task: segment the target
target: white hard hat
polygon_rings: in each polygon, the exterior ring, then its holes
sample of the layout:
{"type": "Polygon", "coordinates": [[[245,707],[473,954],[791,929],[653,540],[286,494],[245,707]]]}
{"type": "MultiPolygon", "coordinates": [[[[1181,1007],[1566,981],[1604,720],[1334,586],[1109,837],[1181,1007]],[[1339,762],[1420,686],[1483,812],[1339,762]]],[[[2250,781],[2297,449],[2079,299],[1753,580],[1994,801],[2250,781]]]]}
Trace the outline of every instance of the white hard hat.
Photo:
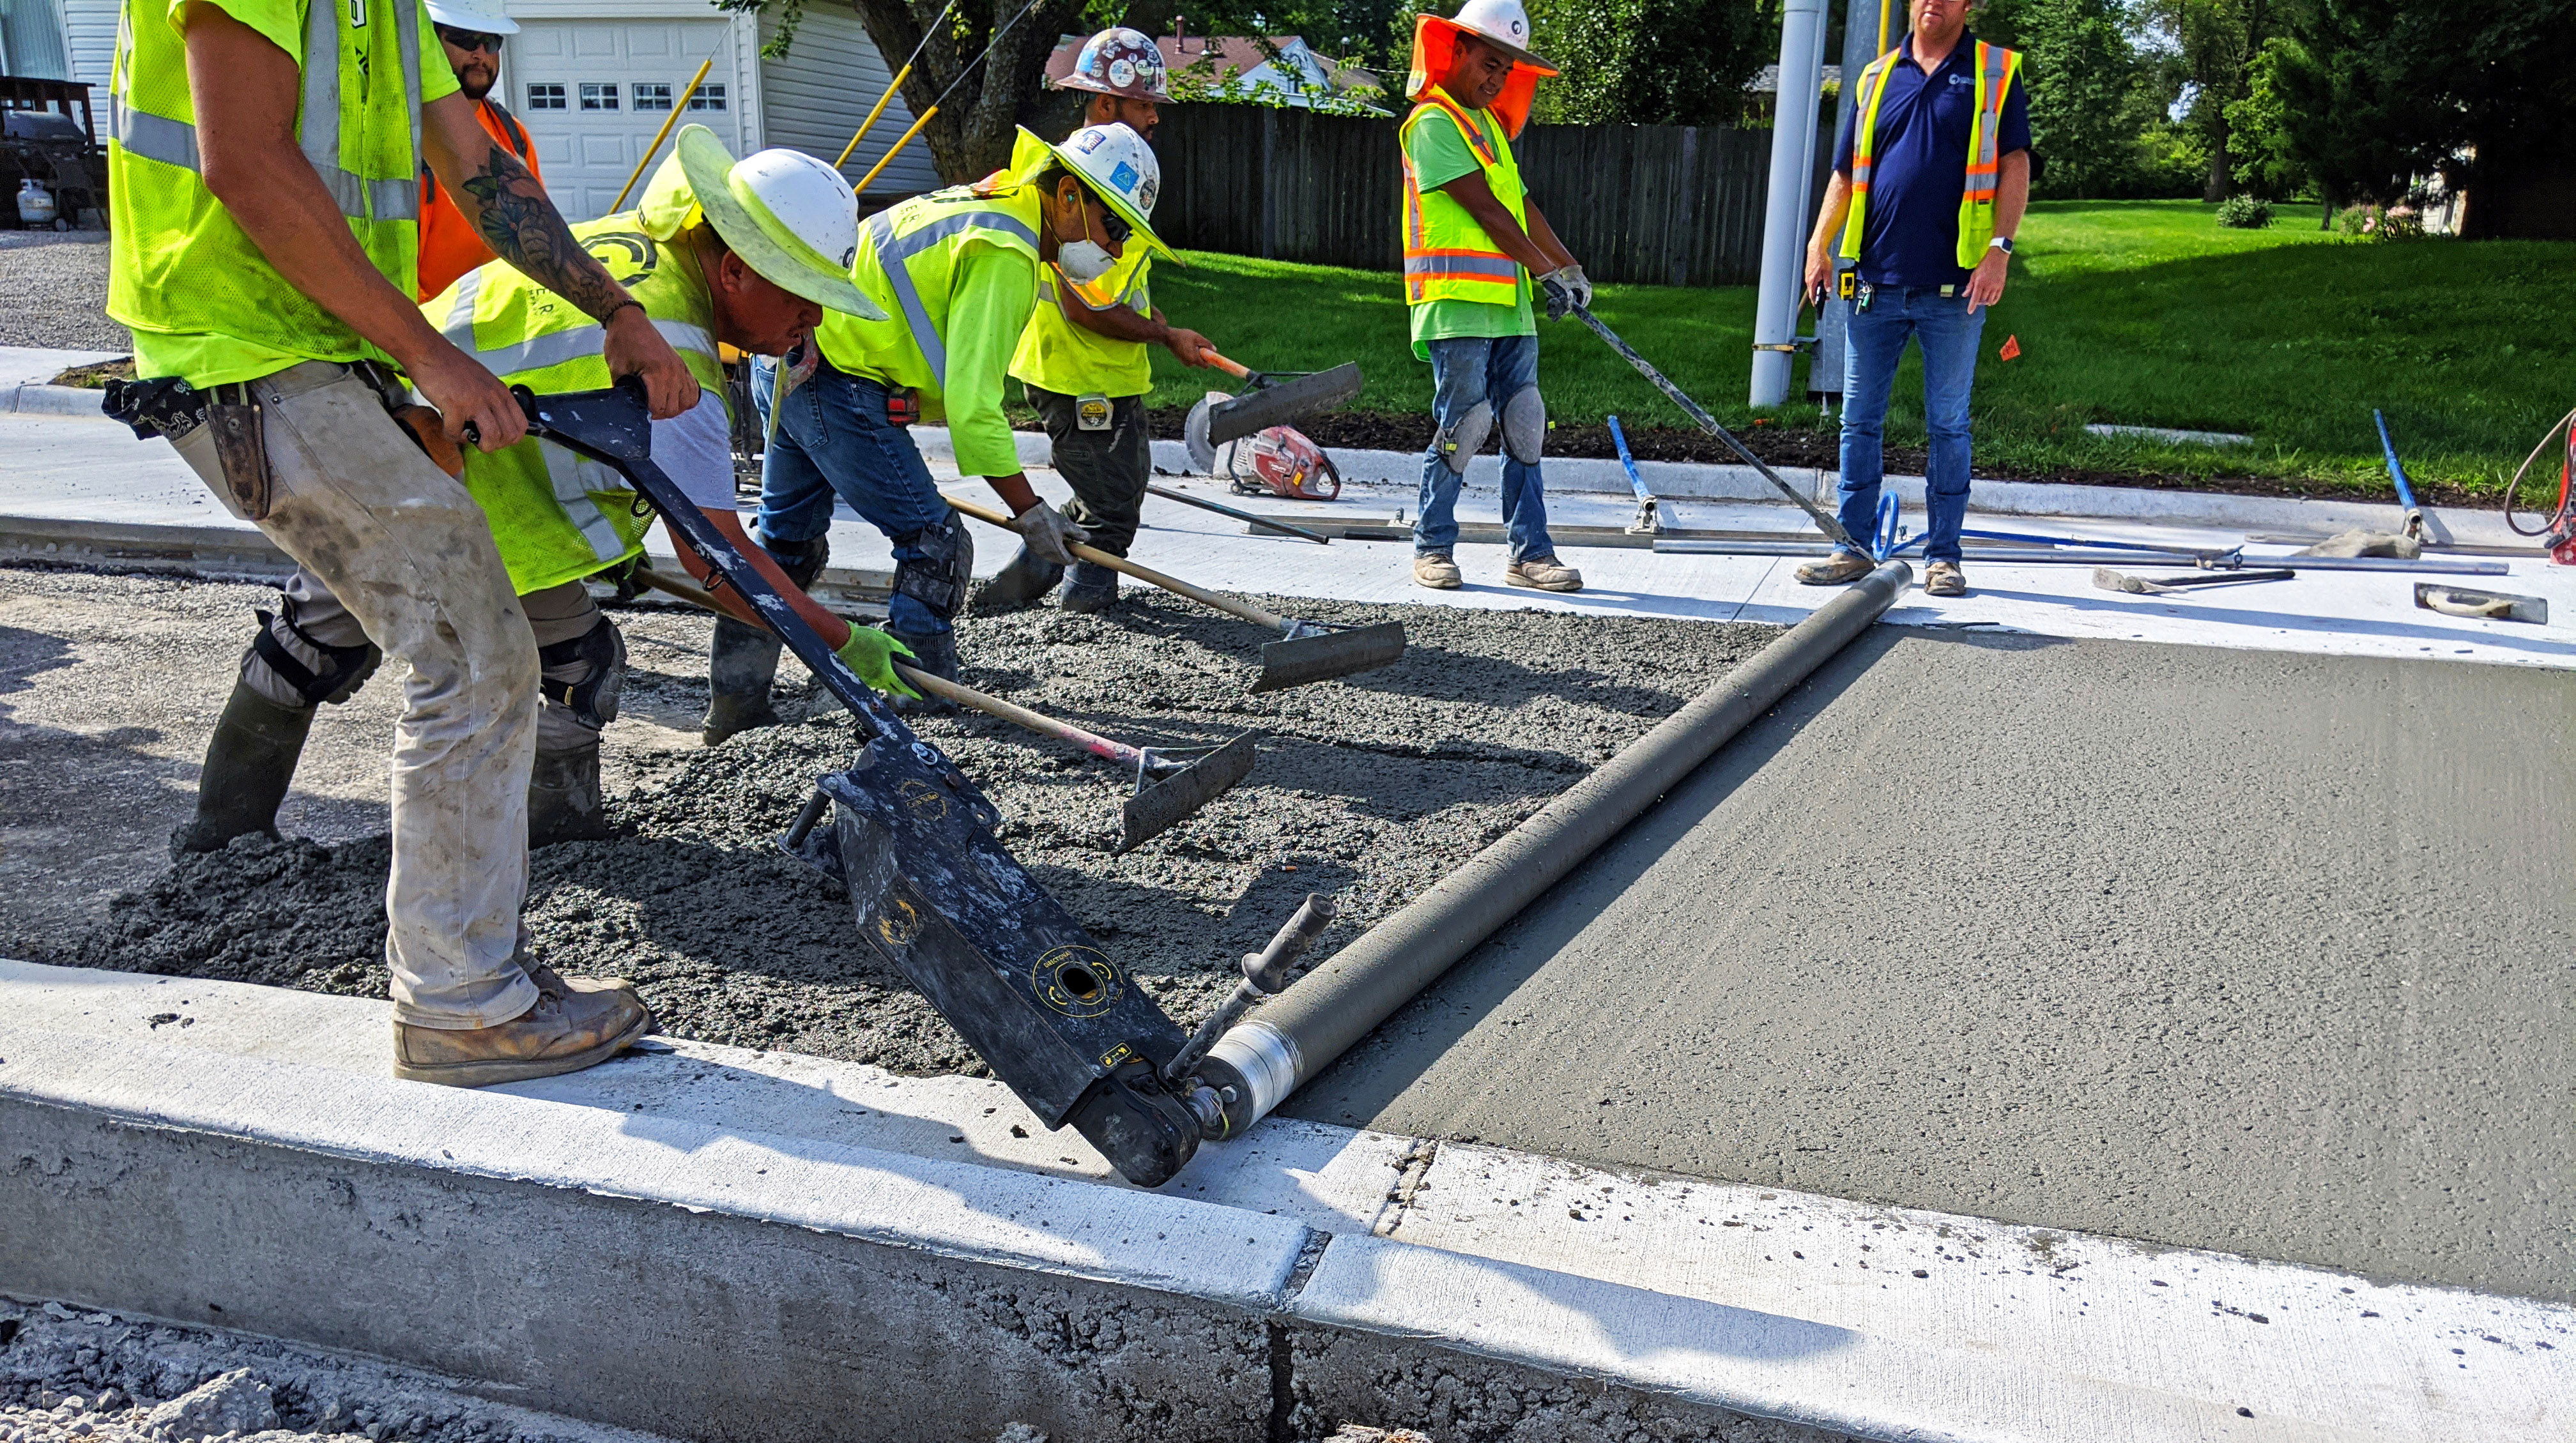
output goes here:
{"type": "Polygon", "coordinates": [[[454,29],[510,36],[519,32],[520,26],[505,13],[504,0],[427,0],[426,7],[433,22],[454,29]]]}
{"type": "Polygon", "coordinates": [[[1123,218],[1150,247],[1168,250],[1151,229],[1150,218],[1159,193],[1159,163],[1152,149],[1133,129],[1122,123],[1082,127],[1049,150],[1068,168],[1081,177],[1088,187],[1123,218]]]}
{"type": "Polygon", "coordinates": [[[769,148],[737,162],[707,127],[692,124],[679,131],[673,157],[656,176],[639,207],[650,217],[667,215],[693,201],[727,246],[759,275],[790,292],[836,311],[879,320],[884,314],[861,293],[850,275],[858,247],[857,201],[847,181],[825,161],[799,151],[769,148]]]}
{"type": "Polygon", "coordinates": [[[1517,60],[1553,71],[1557,67],[1528,49],[1533,37],[1528,13],[1521,0],[1468,0],[1454,18],[1454,23],[1517,60]]]}

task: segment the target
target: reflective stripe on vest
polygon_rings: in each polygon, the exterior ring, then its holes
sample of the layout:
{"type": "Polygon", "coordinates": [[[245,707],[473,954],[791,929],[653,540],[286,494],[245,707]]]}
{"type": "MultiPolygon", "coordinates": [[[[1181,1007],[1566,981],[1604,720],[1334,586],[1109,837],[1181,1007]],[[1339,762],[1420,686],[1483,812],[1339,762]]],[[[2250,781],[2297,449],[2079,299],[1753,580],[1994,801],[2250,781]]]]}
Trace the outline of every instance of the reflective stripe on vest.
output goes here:
{"type": "MultiPolygon", "coordinates": [[[[2021,62],[2020,53],[1980,41],[1975,42],[1973,71],[1976,88],[1967,168],[1964,175],[1955,255],[1961,268],[1974,269],[1992,238],[2000,159],[1998,152],[2003,105],[2021,62]]],[[[1876,122],[1892,69],[1903,60],[1902,46],[1874,60],[1862,73],[1856,95],[1856,119],[1850,182],[1851,202],[1838,253],[1845,261],[1857,261],[1863,240],[1866,206],[1873,179],[1876,122]]]]}
{"type": "Polygon", "coordinates": [[[865,222],[879,266],[891,285],[913,339],[935,376],[946,377],[945,348],[905,264],[912,258],[968,230],[979,227],[1013,235],[1036,250],[1039,241],[1035,230],[1013,216],[992,211],[973,211],[950,215],[897,236],[893,210],[879,212],[865,222]]]}
{"type": "Polygon", "coordinates": [[[1446,117],[1467,141],[1491,190],[1516,221],[1526,225],[1526,206],[1517,166],[1505,142],[1489,136],[1478,113],[1466,111],[1436,87],[1427,89],[1399,131],[1399,152],[1403,167],[1404,207],[1403,267],[1408,305],[1443,299],[1462,299],[1505,305],[1514,303],[1522,271],[1521,264],[1497,247],[1483,227],[1461,203],[1438,190],[1426,195],[1419,186],[1407,144],[1414,127],[1435,113],[1446,117]]]}

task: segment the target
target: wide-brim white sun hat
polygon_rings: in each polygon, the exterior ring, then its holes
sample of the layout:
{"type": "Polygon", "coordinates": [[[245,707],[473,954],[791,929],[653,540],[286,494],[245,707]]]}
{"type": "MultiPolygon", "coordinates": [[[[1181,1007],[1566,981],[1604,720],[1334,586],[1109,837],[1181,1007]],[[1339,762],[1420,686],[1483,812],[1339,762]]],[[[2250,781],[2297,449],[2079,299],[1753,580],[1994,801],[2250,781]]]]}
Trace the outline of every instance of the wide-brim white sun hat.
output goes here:
{"type": "MultiPolygon", "coordinates": [[[[847,181],[826,162],[798,151],[771,148],[737,161],[708,127],[692,124],[678,131],[673,158],[658,171],[640,207],[649,218],[678,209],[680,186],[727,246],[757,274],[786,290],[837,312],[873,320],[885,315],[854,283],[851,272],[858,246],[857,201],[847,181]]],[[[685,218],[671,220],[674,232],[685,218]]]]}
{"type": "Polygon", "coordinates": [[[519,33],[520,25],[507,15],[502,0],[428,0],[426,8],[433,22],[455,29],[508,36],[519,33]]]}
{"type": "Polygon", "coordinates": [[[1149,145],[1133,129],[1119,122],[1078,128],[1061,144],[1049,144],[1023,128],[1013,157],[1024,180],[1034,180],[1046,167],[1050,156],[1081,178],[1087,187],[1122,218],[1148,247],[1169,256],[1171,250],[1152,229],[1150,217],[1159,194],[1160,178],[1159,163],[1149,145]]]}

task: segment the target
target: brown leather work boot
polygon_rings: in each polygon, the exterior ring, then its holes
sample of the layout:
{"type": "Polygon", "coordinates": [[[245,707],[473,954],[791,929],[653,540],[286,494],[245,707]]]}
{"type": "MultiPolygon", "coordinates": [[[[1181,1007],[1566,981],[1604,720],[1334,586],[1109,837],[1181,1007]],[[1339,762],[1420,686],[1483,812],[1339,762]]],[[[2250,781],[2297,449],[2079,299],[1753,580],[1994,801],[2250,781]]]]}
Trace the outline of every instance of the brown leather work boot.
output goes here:
{"type": "Polygon", "coordinates": [[[1875,568],[1870,558],[1857,552],[1838,550],[1828,558],[1803,564],[1796,568],[1795,579],[1804,585],[1839,585],[1855,581],[1870,574],[1875,568]]]}
{"type": "Polygon", "coordinates": [[[1576,592],[1582,589],[1582,579],[1579,571],[1563,564],[1551,555],[1508,564],[1505,579],[1509,585],[1562,593],[1576,592]]]}
{"type": "Polygon", "coordinates": [[[1959,597],[1967,595],[1968,589],[1960,562],[1941,560],[1928,563],[1922,589],[1928,595],[1942,597],[1959,597]]]}
{"type": "Polygon", "coordinates": [[[1459,589],[1463,584],[1462,574],[1450,555],[1445,553],[1427,553],[1416,556],[1413,565],[1413,578],[1417,584],[1432,589],[1459,589]]]}
{"type": "Polygon", "coordinates": [[[562,993],[607,991],[614,990],[634,995],[638,991],[631,980],[617,976],[585,976],[565,977],[546,964],[531,962],[523,956],[519,959],[522,969],[541,990],[562,993]]]}
{"type": "Polygon", "coordinates": [[[516,1019],[486,1028],[444,1030],[395,1022],[393,1075],[400,1079],[464,1087],[481,1087],[578,1071],[608,1060],[650,1030],[653,1016],[632,993],[613,989],[586,991],[542,988],[538,1002],[516,1019]]]}

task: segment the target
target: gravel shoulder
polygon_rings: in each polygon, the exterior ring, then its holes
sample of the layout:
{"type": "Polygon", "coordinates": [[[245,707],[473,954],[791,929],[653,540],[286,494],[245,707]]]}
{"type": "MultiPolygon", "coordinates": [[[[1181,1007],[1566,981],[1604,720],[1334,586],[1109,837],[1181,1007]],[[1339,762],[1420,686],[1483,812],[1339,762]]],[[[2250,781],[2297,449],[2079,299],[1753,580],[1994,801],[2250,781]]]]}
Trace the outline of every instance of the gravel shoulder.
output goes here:
{"type": "Polygon", "coordinates": [[[41,232],[0,231],[0,345],[127,353],[132,347],[130,331],[105,315],[110,247],[104,231],[41,232]]]}

